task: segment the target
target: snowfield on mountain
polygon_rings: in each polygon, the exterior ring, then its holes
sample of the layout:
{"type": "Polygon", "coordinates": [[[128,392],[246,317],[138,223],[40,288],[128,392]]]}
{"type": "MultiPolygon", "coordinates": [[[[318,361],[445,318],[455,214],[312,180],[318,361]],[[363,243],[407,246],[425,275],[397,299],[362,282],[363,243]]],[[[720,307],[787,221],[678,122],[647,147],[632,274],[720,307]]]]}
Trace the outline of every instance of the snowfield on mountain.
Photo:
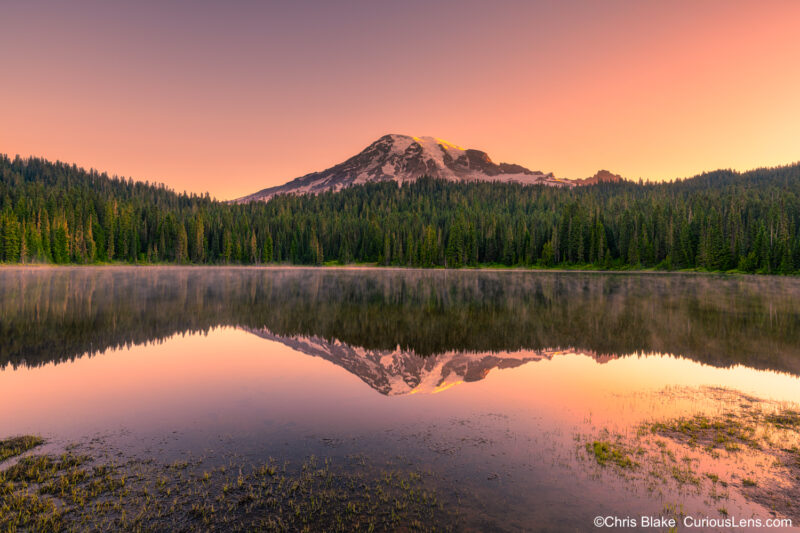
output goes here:
{"type": "Polygon", "coordinates": [[[278,194],[314,194],[326,191],[337,191],[350,186],[381,181],[411,182],[423,176],[427,176],[454,181],[491,181],[562,187],[572,187],[602,182],[621,181],[621,177],[604,170],[590,178],[575,180],[557,178],[551,173],[530,170],[520,165],[504,163],[497,164],[483,151],[463,148],[443,140],[432,137],[413,137],[405,135],[391,134],[380,138],[354,157],[323,171],[311,173],[293,180],[283,185],[267,188],[236,200],[236,202],[265,201],[278,194]]]}

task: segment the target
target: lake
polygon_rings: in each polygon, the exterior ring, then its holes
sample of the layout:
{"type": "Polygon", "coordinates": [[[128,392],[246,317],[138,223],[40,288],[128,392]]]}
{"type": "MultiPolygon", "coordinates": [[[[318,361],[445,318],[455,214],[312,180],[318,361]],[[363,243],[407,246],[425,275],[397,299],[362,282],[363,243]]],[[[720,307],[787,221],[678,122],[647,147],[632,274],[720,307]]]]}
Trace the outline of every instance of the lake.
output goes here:
{"type": "Polygon", "coordinates": [[[732,520],[750,520],[742,530],[758,530],[756,520],[791,519],[800,526],[800,410],[800,280],[792,278],[661,274],[601,274],[573,272],[174,267],[4,268],[0,269],[0,438],[39,434],[46,442],[1,466],[10,469],[27,457],[73,455],[92,467],[69,489],[39,489],[39,497],[60,499],[54,509],[33,512],[29,526],[50,513],[54,529],[91,527],[196,530],[330,530],[588,531],[597,516],[636,520],[639,528],[652,518],[696,522],[696,529],[728,530],[732,520]],[[84,493],[81,483],[108,466],[108,487],[84,493]]]}

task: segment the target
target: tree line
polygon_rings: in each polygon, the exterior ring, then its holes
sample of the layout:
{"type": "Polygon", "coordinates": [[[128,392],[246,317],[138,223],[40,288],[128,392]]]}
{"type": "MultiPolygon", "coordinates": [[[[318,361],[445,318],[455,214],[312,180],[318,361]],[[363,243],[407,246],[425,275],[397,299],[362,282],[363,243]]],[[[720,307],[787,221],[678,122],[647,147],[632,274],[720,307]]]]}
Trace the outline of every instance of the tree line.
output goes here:
{"type": "Polygon", "coordinates": [[[209,195],[177,193],[162,185],[115,177],[60,162],[0,155],[0,261],[10,263],[90,264],[100,262],[206,264],[251,264],[283,263],[317,265],[329,262],[425,267],[455,267],[489,265],[522,266],[594,266],[600,268],[639,268],[728,270],[789,275],[800,269],[800,164],[740,173],[726,169],[668,183],[608,183],[571,189],[484,182],[462,183],[426,178],[402,186],[393,182],[373,183],[318,195],[278,196],[265,203],[233,204],[210,199],[209,195]]]}

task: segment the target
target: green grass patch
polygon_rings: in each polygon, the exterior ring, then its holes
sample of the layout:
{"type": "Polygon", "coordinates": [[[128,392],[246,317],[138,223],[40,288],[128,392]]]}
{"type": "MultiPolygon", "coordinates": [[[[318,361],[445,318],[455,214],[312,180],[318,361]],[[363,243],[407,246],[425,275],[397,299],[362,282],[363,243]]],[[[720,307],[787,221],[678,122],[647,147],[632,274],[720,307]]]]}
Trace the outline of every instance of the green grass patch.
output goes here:
{"type": "Polygon", "coordinates": [[[622,446],[606,441],[596,441],[598,440],[586,444],[586,449],[589,454],[594,456],[598,464],[605,466],[610,463],[621,468],[632,468],[636,465],[627,452],[622,446]]]}
{"type": "Polygon", "coordinates": [[[19,455],[37,446],[41,445],[44,441],[40,436],[26,435],[22,436],[13,437],[0,441],[0,461],[19,455]]]}
{"type": "Polygon", "coordinates": [[[689,418],[680,418],[663,422],[657,422],[646,425],[652,433],[670,437],[676,437],[687,442],[692,447],[701,445],[708,450],[722,449],[732,452],[740,450],[742,444],[755,449],[759,446],[757,435],[758,424],[756,420],[745,417],[724,416],[712,419],[702,415],[697,415],[689,418]]]}
{"type": "Polygon", "coordinates": [[[790,410],[784,410],[786,411],[766,415],[765,419],[768,423],[772,424],[781,429],[795,429],[800,428],[800,413],[790,410]]]}
{"type": "Polygon", "coordinates": [[[236,463],[214,467],[185,462],[162,464],[152,461],[129,460],[119,464],[98,464],[96,458],[68,452],[62,455],[35,455],[21,458],[18,463],[0,473],[0,531],[185,531],[189,532],[224,531],[450,531],[458,517],[440,502],[427,475],[413,470],[370,466],[361,460],[335,466],[331,460],[311,457],[300,465],[270,459],[260,465],[236,463]]]}

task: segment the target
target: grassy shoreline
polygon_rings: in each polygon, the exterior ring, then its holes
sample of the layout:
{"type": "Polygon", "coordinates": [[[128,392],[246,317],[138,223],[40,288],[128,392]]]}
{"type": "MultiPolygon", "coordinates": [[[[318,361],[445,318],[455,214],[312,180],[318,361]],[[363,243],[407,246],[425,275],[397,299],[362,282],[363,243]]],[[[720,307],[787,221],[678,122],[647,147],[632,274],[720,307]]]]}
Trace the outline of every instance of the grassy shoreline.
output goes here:
{"type": "Polygon", "coordinates": [[[245,265],[239,264],[213,264],[141,263],[111,262],[84,264],[72,263],[67,264],[33,263],[0,263],[0,269],[56,269],[79,268],[132,268],[136,269],[149,268],[182,268],[213,269],[217,268],[279,270],[295,269],[300,270],[375,270],[398,271],[495,272],[569,273],[605,274],[670,275],[727,276],[742,276],[764,278],[774,277],[783,278],[799,278],[798,274],[751,273],[738,270],[716,271],[693,268],[694,269],[667,270],[654,267],[626,267],[603,269],[583,265],[569,266],[562,265],[553,267],[531,266],[483,265],[471,267],[448,268],[440,266],[434,267],[425,267],[382,265],[374,263],[303,265],[280,263],[245,265]]]}
{"type": "MultiPolygon", "coordinates": [[[[473,500],[454,500],[441,492],[444,477],[404,460],[383,460],[359,454],[331,457],[308,456],[291,461],[270,457],[248,459],[234,453],[221,458],[187,455],[175,460],[118,453],[103,442],[71,444],[56,452],[37,452],[41,438],[14,437],[33,444],[18,460],[0,466],[0,531],[169,530],[194,531],[427,531],[470,530],[470,524],[488,524],[473,500]]],[[[738,408],[715,413],[644,421],[625,436],[602,430],[597,435],[575,435],[576,455],[588,474],[615,477],[633,491],[647,491],[655,502],[666,497],[665,516],[709,515],[723,518],[742,509],[743,501],[775,517],[800,520],[800,410],[796,407],[752,398],[730,391],[731,397],[742,401],[738,408]]]]}
{"type": "Polygon", "coordinates": [[[736,494],[747,501],[761,506],[774,516],[791,518],[795,523],[800,519],[800,413],[797,406],[790,406],[750,397],[740,393],[731,393],[741,403],[736,407],[709,415],[703,414],[648,421],[641,424],[634,435],[613,434],[604,430],[600,434],[579,438],[578,442],[591,462],[631,482],[641,484],[654,493],[670,483],[706,499],[721,517],[729,516],[726,502],[736,494]]]}
{"type": "MultiPolygon", "coordinates": [[[[310,456],[301,462],[282,461],[271,457],[257,464],[239,460],[216,466],[194,459],[166,463],[153,458],[122,457],[99,454],[81,442],[67,446],[63,453],[34,453],[21,456],[15,463],[0,470],[0,531],[199,531],[394,531],[405,528],[416,531],[446,531],[454,529],[458,516],[440,501],[429,473],[398,465],[374,464],[360,456],[343,461],[310,456]]],[[[42,443],[41,438],[17,437],[32,442],[42,443]]]]}

